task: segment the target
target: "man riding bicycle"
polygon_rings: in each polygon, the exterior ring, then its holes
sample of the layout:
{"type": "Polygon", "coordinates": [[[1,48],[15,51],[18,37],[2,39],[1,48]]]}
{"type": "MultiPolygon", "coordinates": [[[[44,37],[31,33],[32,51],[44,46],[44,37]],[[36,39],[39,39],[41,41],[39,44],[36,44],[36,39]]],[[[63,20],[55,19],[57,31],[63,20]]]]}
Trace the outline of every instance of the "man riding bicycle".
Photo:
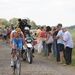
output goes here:
{"type": "Polygon", "coordinates": [[[20,57],[22,60],[22,43],[24,46],[26,51],[27,48],[26,45],[24,38],[24,35],[20,28],[17,28],[11,32],[10,37],[10,45],[12,49],[11,64],[12,67],[14,64],[14,58],[16,51],[17,47],[20,51],[20,57]]]}

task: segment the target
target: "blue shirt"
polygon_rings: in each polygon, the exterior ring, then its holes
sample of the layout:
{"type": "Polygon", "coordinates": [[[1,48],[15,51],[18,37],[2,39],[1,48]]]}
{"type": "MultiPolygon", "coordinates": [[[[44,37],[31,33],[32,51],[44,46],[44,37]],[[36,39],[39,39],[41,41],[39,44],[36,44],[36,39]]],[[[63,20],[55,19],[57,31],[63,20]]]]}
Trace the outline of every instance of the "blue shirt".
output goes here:
{"type": "MultiPolygon", "coordinates": [[[[57,44],[64,44],[62,39],[60,38],[57,39],[57,44]]],[[[60,30],[57,35],[58,36],[64,37],[63,36],[64,32],[63,34],[62,30],[60,30]]]]}

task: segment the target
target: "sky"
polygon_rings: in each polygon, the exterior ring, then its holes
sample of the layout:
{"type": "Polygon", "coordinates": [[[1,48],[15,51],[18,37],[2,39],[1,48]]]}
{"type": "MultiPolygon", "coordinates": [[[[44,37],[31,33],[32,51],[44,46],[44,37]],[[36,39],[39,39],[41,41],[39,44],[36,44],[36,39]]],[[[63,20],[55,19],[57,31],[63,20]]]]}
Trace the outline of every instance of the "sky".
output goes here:
{"type": "Polygon", "coordinates": [[[72,26],[70,25],[75,25],[75,0],[0,0],[0,18],[4,18],[9,21],[11,18],[29,18],[29,19],[34,21],[37,25],[44,25],[55,26],[59,23],[60,23],[64,26],[62,27],[72,26]]]}

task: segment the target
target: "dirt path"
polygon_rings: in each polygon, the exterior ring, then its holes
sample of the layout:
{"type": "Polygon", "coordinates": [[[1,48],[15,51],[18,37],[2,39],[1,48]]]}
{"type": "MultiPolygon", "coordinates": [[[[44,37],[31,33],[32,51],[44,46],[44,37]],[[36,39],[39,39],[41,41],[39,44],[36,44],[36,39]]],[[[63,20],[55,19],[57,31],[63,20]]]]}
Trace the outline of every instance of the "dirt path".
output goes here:
{"type": "MultiPolygon", "coordinates": [[[[62,66],[57,64],[54,62],[44,59],[44,58],[37,55],[36,54],[33,60],[33,63],[32,64],[28,64],[26,61],[22,61],[21,65],[22,63],[22,68],[21,75],[75,75],[75,71],[71,69],[70,69],[67,67],[62,66]]],[[[4,43],[6,42],[1,42],[0,40],[0,75],[13,75],[12,72],[12,68],[10,66],[10,49],[9,44],[4,43]]]]}

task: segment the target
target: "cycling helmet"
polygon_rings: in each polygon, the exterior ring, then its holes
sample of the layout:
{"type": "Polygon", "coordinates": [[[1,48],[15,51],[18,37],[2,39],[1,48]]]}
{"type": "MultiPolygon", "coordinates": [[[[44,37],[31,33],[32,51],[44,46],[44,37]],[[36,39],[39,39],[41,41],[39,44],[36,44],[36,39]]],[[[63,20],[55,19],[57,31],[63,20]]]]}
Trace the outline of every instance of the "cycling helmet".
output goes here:
{"type": "Polygon", "coordinates": [[[21,29],[20,28],[16,28],[16,32],[17,34],[21,33],[21,29]]]}

